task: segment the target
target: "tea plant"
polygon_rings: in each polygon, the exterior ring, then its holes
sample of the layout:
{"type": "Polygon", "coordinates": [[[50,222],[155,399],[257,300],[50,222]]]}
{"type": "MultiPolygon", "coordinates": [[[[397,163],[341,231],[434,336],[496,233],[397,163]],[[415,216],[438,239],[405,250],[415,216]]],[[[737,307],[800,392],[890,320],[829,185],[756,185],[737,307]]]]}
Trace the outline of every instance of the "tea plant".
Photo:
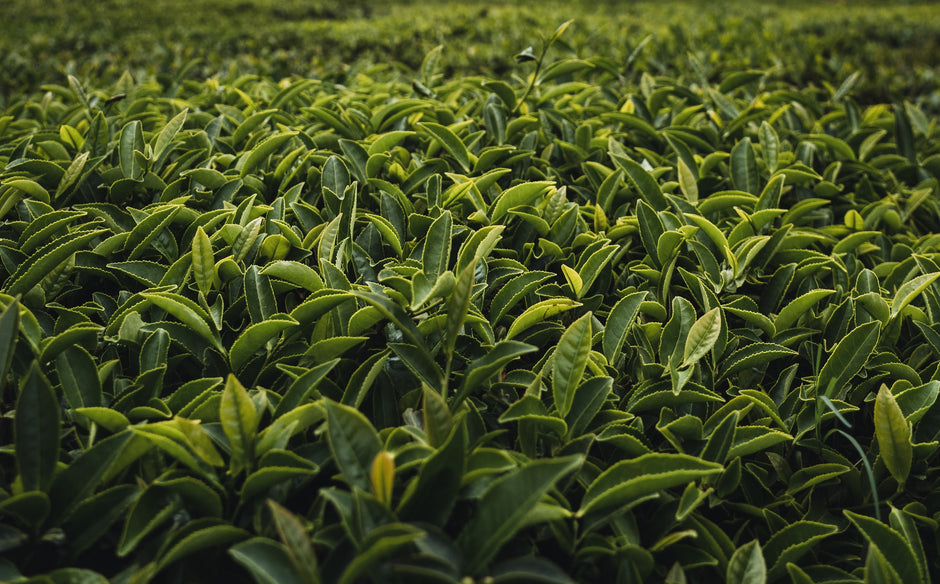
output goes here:
{"type": "Polygon", "coordinates": [[[567,23],[517,55],[513,77],[442,74],[443,51],[430,52],[412,77],[361,74],[343,86],[321,79],[240,74],[166,85],[125,75],[109,86],[46,85],[46,98],[13,100],[0,117],[0,433],[0,580],[23,582],[605,582],[929,582],[937,573],[940,315],[940,207],[937,202],[940,153],[928,99],[884,104],[856,98],[857,74],[799,86],[776,68],[716,70],[694,53],[685,56],[694,75],[658,73],[652,63],[623,75],[597,60],[569,56],[567,23]]]}

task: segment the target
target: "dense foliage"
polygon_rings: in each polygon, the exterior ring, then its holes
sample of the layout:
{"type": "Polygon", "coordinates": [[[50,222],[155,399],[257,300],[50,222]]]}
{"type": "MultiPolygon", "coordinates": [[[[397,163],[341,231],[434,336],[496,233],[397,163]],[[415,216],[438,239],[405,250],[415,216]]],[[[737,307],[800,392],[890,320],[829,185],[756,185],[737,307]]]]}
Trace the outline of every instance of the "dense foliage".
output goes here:
{"type": "MultiPolygon", "coordinates": [[[[293,584],[377,582],[926,582],[940,577],[940,461],[940,145],[937,140],[937,9],[930,5],[893,8],[762,8],[766,20],[736,17],[721,7],[693,25],[683,4],[647,38],[647,23],[617,28],[651,6],[633,4],[603,27],[598,13],[569,26],[557,6],[525,17],[547,36],[505,25],[519,7],[469,5],[438,24],[459,48],[424,46],[434,22],[414,19],[406,3],[375,14],[368,3],[353,4],[354,19],[327,3],[286,2],[269,9],[282,24],[254,27],[253,43],[233,51],[233,33],[253,25],[219,3],[231,31],[175,28],[122,35],[93,19],[128,14],[120,2],[103,2],[66,35],[41,33],[69,10],[49,11],[46,25],[10,31],[23,50],[5,52],[0,150],[0,581],[61,583],[238,582],[293,584]],[[206,55],[186,54],[191,39],[205,32],[206,55]],[[824,26],[820,13],[853,25],[824,26]]],[[[20,23],[26,2],[13,2],[8,23],[20,23]]],[[[171,0],[147,7],[174,20],[171,0]]]]}

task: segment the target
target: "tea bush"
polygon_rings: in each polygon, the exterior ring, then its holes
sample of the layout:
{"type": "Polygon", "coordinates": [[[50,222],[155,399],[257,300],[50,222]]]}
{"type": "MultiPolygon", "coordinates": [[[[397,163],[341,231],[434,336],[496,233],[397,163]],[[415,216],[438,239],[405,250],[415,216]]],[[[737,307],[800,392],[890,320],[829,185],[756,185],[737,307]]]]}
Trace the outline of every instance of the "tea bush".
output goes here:
{"type": "MultiPolygon", "coordinates": [[[[2,41],[26,43],[5,55],[4,103],[0,118],[0,554],[0,580],[15,582],[555,582],[928,582],[938,575],[940,369],[940,154],[936,127],[937,11],[933,4],[896,7],[764,6],[760,18],[737,16],[732,5],[693,19],[698,8],[677,3],[669,21],[632,20],[664,8],[632,3],[605,23],[611,4],[557,27],[565,10],[554,4],[537,13],[509,4],[463,5],[438,24],[406,2],[347,15],[330,4],[245,2],[246,13],[272,15],[255,22],[225,3],[194,6],[219,20],[183,26],[168,0],[136,9],[110,1],[75,16],[64,2],[2,41]],[[117,32],[133,13],[161,15],[156,28],[117,32]],[[43,31],[68,15],[76,27],[60,37],[43,31]]],[[[9,23],[23,23],[26,3],[13,2],[9,23]]]]}

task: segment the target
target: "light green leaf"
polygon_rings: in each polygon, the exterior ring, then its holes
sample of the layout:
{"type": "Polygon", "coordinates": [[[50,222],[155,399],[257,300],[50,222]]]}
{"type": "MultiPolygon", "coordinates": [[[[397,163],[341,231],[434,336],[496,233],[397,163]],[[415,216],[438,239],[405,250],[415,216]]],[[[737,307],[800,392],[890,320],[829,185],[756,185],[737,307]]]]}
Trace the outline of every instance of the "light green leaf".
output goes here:
{"type": "Polygon", "coordinates": [[[267,138],[262,142],[253,148],[245,159],[240,171],[240,176],[243,178],[257,169],[268,157],[279,149],[288,141],[299,133],[295,131],[276,134],[267,138]]]}
{"type": "Polygon", "coordinates": [[[192,265],[193,275],[198,288],[204,295],[208,295],[218,278],[215,271],[215,263],[212,246],[209,238],[201,226],[198,226],[192,242],[192,265]]]}
{"type": "Polygon", "coordinates": [[[509,340],[530,327],[559,313],[581,306],[579,302],[562,297],[556,297],[539,302],[529,307],[517,318],[513,321],[508,330],[505,339],[509,340]]]}
{"type": "Polygon", "coordinates": [[[721,315],[720,308],[716,307],[706,313],[693,324],[686,339],[682,364],[682,369],[693,365],[710,352],[718,338],[721,331],[721,315]]]}
{"type": "Polygon", "coordinates": [[[886,385],[882,384],[876,397],[874,411],[875,434],[879,447],[881,457],[890,473],[900,485],[904,485],[910,473],[913,457],[913,446],[911,442],[912,431],[895,397],[886,385]]]}
{"type": "Polygon", "coordinates": [[[449,128],[436,123],[428,122],[423,122],[418,124],[418,126],[432,135],[434,139],[440,143],[449,154],[455,158],[465,172],[470,172],[472,165],[471,159],[472,155],[468,150],[466,146],[460,138],[449,128]]]}
{"type": "Polygon", "coordinates": [[[726,583],[731,584],[765,584],[767,577],[767,569],[759,541],[755,539],[739,547],[732,556],[729,562],[726,574],[726,583]]]}
{"type": "Polygon", "coordinates": [[[523,183],[511,187],[502,192],[493,203],[489,212],[489,219],[490,223],[496,223],[500,221],[510,209],[520,206],[533,204],[533,201],[541,195],[546,194],[552,190],[554,185],[553,181],[540,181],[523,183]]]}
{"type": "MultiPolygon", "coordinates": [[[[246,539],[249,535],[245,530],[231,525],[218,524],[197,529],[178,540],[162,554],[158,562],[158,570],[161,570],[167,566],[186,557],[202,552],[208,549],[223,546],[246,539]]],[[[204,519],[200,521],[212,521],[204,519]]]]}
{"type": "Polygon", "coordinates": [[[460,275],[448,301],[447,317],[445,326],[444,337],[445,345],[444,350],[446,355],[451,355],[454,351],[458,335],[463,327],[470,306],[474,283],[477,261],[475,260],[464,268],[460,275]]]}
{"type": "Polygon", "coordinates": [[[254,460],[254,441],[259,419],[254,403],[246,390],[234,375],[229,373],[222,394],[219,413],[223,431],[230,444],[232,452],[232,457],[230,465],[230,472],[234,475],[244,470],[251,470],[254,460]]]}
{"type": "Polygon", "coordinates": [[[685,162],[683,158],[679,157],[677,163],[677,171],[680,188],[688,201],[694,205],[698,202],[699,192],[697,181],[694,173],[685,162]]]}
{"type": "Polygon", "coordinates": [[[118,151],[119,157],[119,165],[124,178],[136,180],[141,178],[144,169],[140,164],[138,158],[137,153],[142,153],[144,149],[144,144],[142,134],[142,123],[138,120],[132,120],[123,127],[120,134],[118,151]]]}
{"type": "Polygon", "coordinates": [[[897,291],[894,298],[891,303],[891,310],[890,317],[892,320],[907,306],[930,285],[940,277],[940,272],[925,274],[912,279],[902,285],[897,291]]]}

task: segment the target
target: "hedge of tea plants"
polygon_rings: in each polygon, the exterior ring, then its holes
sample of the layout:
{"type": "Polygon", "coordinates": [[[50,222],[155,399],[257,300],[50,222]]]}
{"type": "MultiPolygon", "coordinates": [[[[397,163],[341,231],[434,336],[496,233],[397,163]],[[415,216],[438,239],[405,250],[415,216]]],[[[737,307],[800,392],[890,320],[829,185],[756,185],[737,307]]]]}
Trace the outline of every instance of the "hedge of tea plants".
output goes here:
{"type": "MultiPolygon", "coordinates": [[[[501,72],[457,64],[445,44],[411,66],[361,63],[330,75],[276,75],[219,48],[212,49],[226,70],[36,71],[7,82],[0,120],[0,581],[73,583],[927,582],[940,576],[940,146],[937,141],[937,88],[924,83],[938,68],[927,60],[907,59],[909,46],[867,38],[856,53],[834,53],[838,68],[796,62],[810,34],[794,39],[773,63],[771,43],[745,48],[758,31],[805,19],[794,7],[764,29],[754,21],[698,47],[680,40],[694,25],[677,19],[668,34],[635,42],[627,59],[579,44],[591,30],[570,22],[532,34],[529,46],[480,45],[480,52],[505,51],[501,72]],[[899,75],[899,86],[873,86],[899,75]]],[[[866,9],[863,15],[938,15],[932,6],[866,9]]],[[[343,20],[337,27],[395,22],[390,15],[343,20]]],[[[852,30],[825,32],[854,48],[852,30]]],[[[723,8],[705,29],[721,30],[723,8]]],[[[905,30],[888,27],[885,38],[903,38],[905,30]]]]}

